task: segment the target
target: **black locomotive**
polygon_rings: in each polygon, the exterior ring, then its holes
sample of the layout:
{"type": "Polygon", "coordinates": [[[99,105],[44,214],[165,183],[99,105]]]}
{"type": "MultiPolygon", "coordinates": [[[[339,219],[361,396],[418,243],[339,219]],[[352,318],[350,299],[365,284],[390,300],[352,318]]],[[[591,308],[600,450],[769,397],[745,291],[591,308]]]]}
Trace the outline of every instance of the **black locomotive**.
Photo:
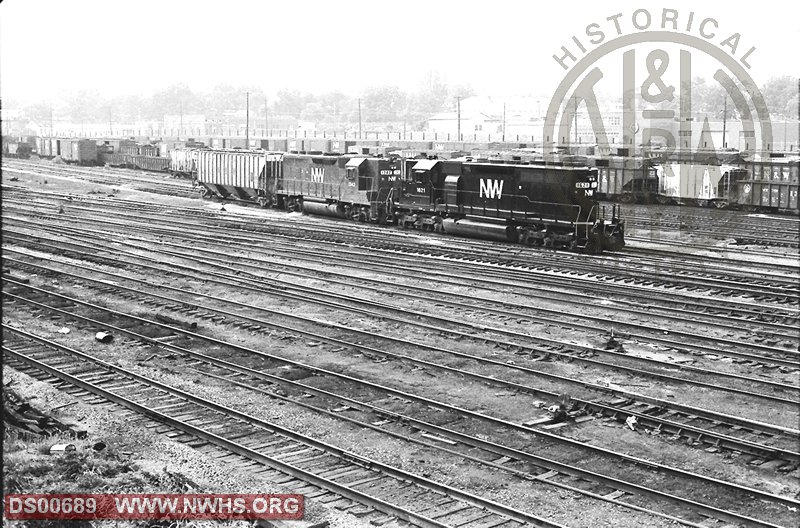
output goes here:
{"type": "Polygon", "coordinates": [[[595,200],[598,184],[597,168],[541,164],[503,163],[465,159],[406,159],[397,157],[335,156],[272,153],[264,151],[214,150],[196,150],[196,180],[207,196],[256,202],[261,205],[383,224],[394,224],[426,230],[527,244],[597,252],[624,247],[624,222],[617,217],[617,208],[612,206],[609,220],[595,200]]]}

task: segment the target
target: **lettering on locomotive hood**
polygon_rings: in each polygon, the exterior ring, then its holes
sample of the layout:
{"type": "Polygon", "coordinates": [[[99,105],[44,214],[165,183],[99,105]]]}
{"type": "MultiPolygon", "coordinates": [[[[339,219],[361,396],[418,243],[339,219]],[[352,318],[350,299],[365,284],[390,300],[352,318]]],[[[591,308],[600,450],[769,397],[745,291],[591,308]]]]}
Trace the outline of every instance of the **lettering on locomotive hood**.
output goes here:
{"type": "Polygon", "coordinates": [[[320,167],[311,167],[311,176],[312,182],[317,183],[323,183],[324,173],[324,168],[320,167]]]}
{"type": "Polygon", "coordinates": [[[598,183],[596,181],[593,181],[589,182],[576,182],[575,187],[579,189],[592,189],[597,187],[598,183]]]}
{"type": "Polygon", "coordinates": [[[491,199],[501,199],[504,184],[503,180],[486,179],[480,178],[480,192],[479,194],[480,198],[487,197],[491,199]]]}

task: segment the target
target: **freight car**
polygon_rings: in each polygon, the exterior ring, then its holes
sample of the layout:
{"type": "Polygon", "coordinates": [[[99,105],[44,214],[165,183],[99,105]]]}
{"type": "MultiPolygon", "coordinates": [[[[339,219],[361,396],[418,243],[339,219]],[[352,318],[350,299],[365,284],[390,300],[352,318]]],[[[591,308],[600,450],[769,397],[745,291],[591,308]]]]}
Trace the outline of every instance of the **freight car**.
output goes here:
{"type": "Polygon", "coordinates": [[[659,185],[658,202],[663,203],[675,203],[685,205],[765,211],[798,214],[798,191],[797,158],[786,158],[781,152],[747,158],[734,151],[700,151],[684,153],[674,153],[667,156],[660,156],[655,153],[651,154],[659,175],[659,185]]]}
{"type": "Polygon", "coordinates": [[[32,141],[25,137],[2,136],[2,154],[4,157],[8,157],[24,159],[28,159],[32,153],[35,153],[36,142],[34,137],[32,141]]]}
{"type": "Polygon", "coordinates": [[[594,156],[590,157],[588,164],[598,168],[599,173],[598,198],[603,199],[612,199],[624,203],[651,203],[656,200],[659,189],[659,178],[657,168],[652,160],[641,156],[594,156]]]}
{"type": "Polygon", "coordinates": [[[536,245],[593,251],[616,250],[624,246],[624,221],[617,218],[616,207],[612,208],[612,219],[606,220],[595,199],[598,183],[597,168],[546,165],[506,164],[457,160],[378,158],[356,155],[337,156],[290,154],[247,150],[199,150],[197,154],[197,182],[203,189],[203,196],[247,201],[288,210],[382,224],[395,224],[434,231],[536,245]]]}
{"type": "Polygon", "coordinates": [[[38,156],[45,158],[51,158],[60,157],[63,161],[80,165],[96,165],[99,163],[98,158],[99,149],[96,140],[73,138],[37,138],[36,143],[38,156]]]}
{"type": "Polygon", "coordinates": [[[797,158],[786,158],[782,153],[773,153],[752,159],[744,158],[739,152],[730,150],[701,150],[686,152],[665,152],[659,149],[645,149],[642,156],[623,155],[625,149],[618,149],[617,155],[603,156],[562,156],[558,158],[561,162],[587,164],[598,168],[600,175],[598,198],[626,203],[632,202],[688,205],[693,206],[739,209],[798,214],[797,158]]]}
{"type": "Polygon", "coordinates": [[[161,157],[144,155],[109,152],[100,152],[98,155],[98,162],[102,165],[108,165],[113,167],[117,167],[162,172],[168,170],[170,163],[170,159],[161,157]]]}
{"type": "Polygon", "coordinates": [[[168,169],[171,175],[177,177],[187,178],[195,180],[197,176],[197,165],[199,149],[195,148],[187,148],[173,147],[169,152],[169,162],[168,169]]]}
{"type": "Polygon", "coordinates": [[[96,165],[98,162],[98,153],[97,144],[95,140],[70,138],[58,140],[59,144],[58,149],[60,157],[65,161],[69,163],[74,163],[80,165],[96,165]]]}
{"type": "Polygon", "coordinates": [[[197,150],[194,154],[187,149],[184,159],[190,159],[196,154],[196,183],[202,187],[202,196],[255,202],[263,207],[270,206],[277,203],[276,186],[281,181],[282,161],[283,154],[263,151],[239,150],[197,150]]]}
{"type": "Polygon", "coordinates": [[[783,158],[766,158],[747,161],[743,164],[743,173],[732,186],[732,202],[735,206],[749,211],[770,212],[783,212],[797,215],[800,208],[798,201],[798,196],[800,192],[800,160],[796,158],[791,159],[783,158]]]}
{"type": "Polygon", "coordinates": [[[47,158],[59,157],[66,162],[84,165],[106,165],[152,171],[168,171],[170,161],[168,157],[158,156],[158,146],[150,144],[137,144],[134,140],[122,139],[95,139],[59,138],[36,138],[36,150],[40,157],[47,158]]]}

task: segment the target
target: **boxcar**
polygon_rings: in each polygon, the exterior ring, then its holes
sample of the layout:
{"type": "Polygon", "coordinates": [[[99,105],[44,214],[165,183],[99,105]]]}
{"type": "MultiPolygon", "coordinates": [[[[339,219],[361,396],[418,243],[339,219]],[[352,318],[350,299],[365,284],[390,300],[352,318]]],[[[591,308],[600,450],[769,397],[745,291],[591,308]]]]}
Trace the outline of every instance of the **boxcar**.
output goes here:
{"type": "Polygon", "coordinates": [[[89,139],[60,139],[60,155],[64,161],[75,163],[82,165],[95,165],[98,161],[97,142],[89,139]]]}

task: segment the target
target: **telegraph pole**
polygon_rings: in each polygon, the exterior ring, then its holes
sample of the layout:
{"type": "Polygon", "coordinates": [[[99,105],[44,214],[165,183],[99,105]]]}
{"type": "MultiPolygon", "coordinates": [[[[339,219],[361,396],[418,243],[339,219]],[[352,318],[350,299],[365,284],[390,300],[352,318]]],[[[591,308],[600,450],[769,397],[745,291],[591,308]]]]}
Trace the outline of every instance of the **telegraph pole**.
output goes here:
{"type": "Polygon", "coordinates": [[[577,145],[578,141],[578,100],[576,96],[573,97],[574,105],[574,125],[575,133],[574,131],[575,142],[577,145]]]}
{"type": "Polygon", "coordinates": [[[727,108],[727,94],[724,98],[723,122],[722,138],[722,142],[723,148],[727,148],[726,143],[726,130],[727,108]]]}
{"type": "Polygon", "coordinates": [[[265,97],[265,129],[264,136],[268,138],[268,100],[266,96],[265,97]]]}
{"type": "Polygon", "coordinates": [[[249,148],[249,92],[250,91],[246,92],[246,139],[245,148],[249,148]]]}
{"type": "Polygon", "coordinates": [[[784,152],[788,151],[788,130],[787,126],[788,120],[788,116],[784,114],[784,152]]]}
{"type": "Polygon", "coordinates": [[[179,118],[179,132],[178,136],[180,137],[182,135],[183,123],[183,106],[182,99],[179,104],[179,111],[180,109],[179,118]]]}
{"type": "Polygon", "coordinates": [[[361,139],[362,131],[362,126],[361,105],[361,100],[362,99],[358,98],[358,135],[359,139],[361,139]]]}
{"type": "Polygon", "coordinates": [[[503,112],[502,133],[502,140],[505,141],[506,129],[506,104],[504,101],[503,108],[503,112]]]}
{"type": "Polygon", "coordinates": [[[461,97],[457,95],[457,141],[461,141],[461,114],[460,105],[461,97]]]}

